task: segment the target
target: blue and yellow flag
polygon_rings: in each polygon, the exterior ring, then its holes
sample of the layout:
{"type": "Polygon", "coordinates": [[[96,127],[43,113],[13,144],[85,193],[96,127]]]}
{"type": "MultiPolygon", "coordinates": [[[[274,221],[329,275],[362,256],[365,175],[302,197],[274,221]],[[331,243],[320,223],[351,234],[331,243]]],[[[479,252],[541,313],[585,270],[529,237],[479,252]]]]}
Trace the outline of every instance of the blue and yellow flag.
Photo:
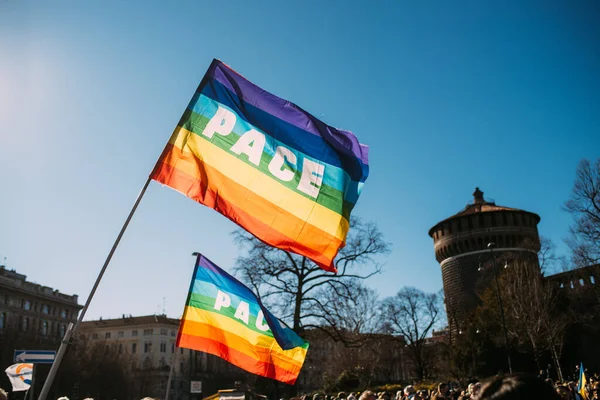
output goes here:
{"type": "Polygon", "coordinates": [[[583,364],[582,362],[580,365],[580,370],[578,386],[578,392],[584,400],[587,400],[588,398],[586,389],[587,379],[585,375],[583,364]]]}

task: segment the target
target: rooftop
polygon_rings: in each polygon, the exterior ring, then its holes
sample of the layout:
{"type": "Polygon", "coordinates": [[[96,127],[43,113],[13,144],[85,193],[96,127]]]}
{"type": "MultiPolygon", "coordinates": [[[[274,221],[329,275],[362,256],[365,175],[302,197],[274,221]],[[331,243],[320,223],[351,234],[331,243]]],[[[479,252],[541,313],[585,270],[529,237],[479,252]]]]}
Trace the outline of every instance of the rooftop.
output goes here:
{"type": "Polygon", "coordinates": [[[538,224],[541,218],[536,214],[525,210],[503,206],[496,205],[494,200],[490,199],[486,200],[483,195],[485,194],[476,186],[473,196],[474,200],[468,204],[464,209],[453,215],[435,224],[429,231],[429,235],[432,236],[434,228],[439,225],[439,224],[455,218],[481,213],[490,212],[512,212],[527,213],[534,216],[538,224]]]}
{"type": "Polygon", "coordinates": [[[58,290],[50,287],[27,281],[27,276],[22,274],[17,273],[14,269],[7,269],[5,265],[0,265],[0,286],[1,286],[24,293],[67,304],[72,307],[82,308],[82,306],[78,304],[78,295],[70,295],[62,293],[58,290]]]}
{"type": "Polygon", "coordinates": [[[124,315],[120,318],[108,319],[103,319],[87,321],[82,322],[82,328],[90,328],[92,327],[97,328],[130,326],[158,324],[179,325],[180,319],[170,318],[165,315],[160,315],[134,316],[129,315],[129,316],[124,315]]]}

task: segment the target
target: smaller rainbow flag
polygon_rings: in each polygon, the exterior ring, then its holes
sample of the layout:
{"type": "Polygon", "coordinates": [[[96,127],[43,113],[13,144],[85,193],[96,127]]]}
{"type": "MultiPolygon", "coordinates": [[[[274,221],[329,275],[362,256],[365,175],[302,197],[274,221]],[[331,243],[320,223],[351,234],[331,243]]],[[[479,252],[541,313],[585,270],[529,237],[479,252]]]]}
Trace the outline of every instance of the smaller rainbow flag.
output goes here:
{"type": "Polygon", "coordinates": [[[177,339],[177,346],[205,352],[222,358],[246,371],[290,384],[294,384],[303,365],[309,344],[275,318],[263,305],[251,290],[203,256],[198,255],[188,297],[181,322],[177,339]]]}

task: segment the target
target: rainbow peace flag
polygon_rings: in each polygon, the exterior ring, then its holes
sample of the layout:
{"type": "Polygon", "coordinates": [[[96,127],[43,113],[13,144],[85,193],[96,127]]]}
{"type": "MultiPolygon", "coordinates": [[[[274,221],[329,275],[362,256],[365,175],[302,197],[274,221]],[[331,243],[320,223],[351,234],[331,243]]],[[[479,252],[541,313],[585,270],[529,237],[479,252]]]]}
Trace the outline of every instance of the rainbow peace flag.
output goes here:
{"type": "Polygon", "coordinates": [[[308,257],[322,268],[331,271],[336,271],[333,261],[340,248],[344,246],[349,226],[350,215],[368,175],[368,148],[360,143],[352,133],[331,127],[289,101],[276,97],[250,82],[218,60],[214,59],[173,133],[150,177],[219,212],[269,245],[308,257]]]}
{"type": "Polygon", "coordinates": [[[290,329],[282,325],[262,304],[253,292],[233,277],[200,254],[197,259],[188,297],[177,337],[177,346],[205,352],[215,355],[249,372],[281,381],[290,384],[294,384],[303,365],[309,344],[290,329]]]}

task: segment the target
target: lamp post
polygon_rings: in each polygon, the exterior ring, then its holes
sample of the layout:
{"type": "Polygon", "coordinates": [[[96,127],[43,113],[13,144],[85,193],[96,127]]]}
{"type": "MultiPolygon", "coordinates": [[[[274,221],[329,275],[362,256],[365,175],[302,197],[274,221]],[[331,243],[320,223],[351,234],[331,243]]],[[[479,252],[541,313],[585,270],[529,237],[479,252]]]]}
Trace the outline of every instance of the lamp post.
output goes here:
{"type": "Polygon", "coordinates": [[[513,374],[512,373],[512,367],[511,363],[510,350],[507,333],[502,299],[501,297],[498,278],[498,273],[497,273],[495,257],[493,253],[493,248],[495,247],[495,243],[491,242],[487,246],[490,251],[490,253],[492,260],[492,267],[494,275],[496,290],[500,311],[503,333],[507,355],[509,373],[513,374]]]}

